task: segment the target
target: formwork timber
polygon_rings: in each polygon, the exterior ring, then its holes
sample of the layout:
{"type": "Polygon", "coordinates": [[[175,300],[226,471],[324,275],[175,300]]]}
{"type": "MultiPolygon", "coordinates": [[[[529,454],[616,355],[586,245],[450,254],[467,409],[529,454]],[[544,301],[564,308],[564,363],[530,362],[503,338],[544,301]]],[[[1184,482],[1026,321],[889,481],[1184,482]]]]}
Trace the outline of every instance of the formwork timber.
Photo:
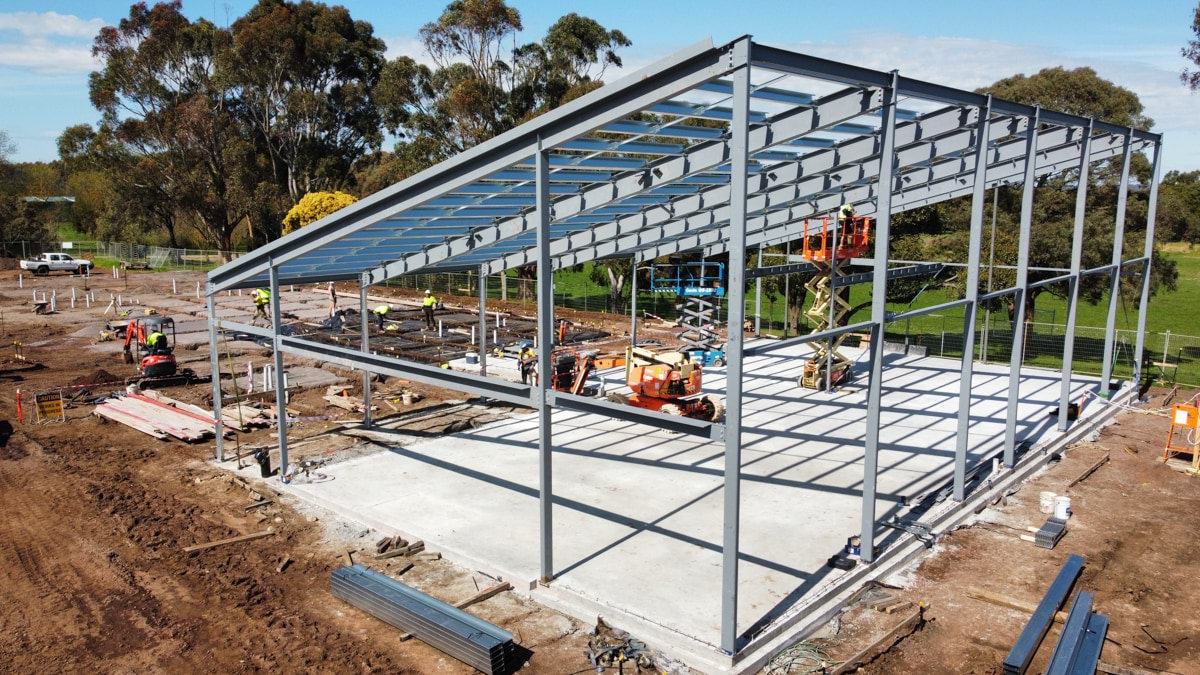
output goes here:
{"type": "MultiPolygon", "coordinates": [[[[740,665],[720,657],[717,589],[719,585],[721,446],[695,437],[670,434],[594,415],[564,412],[555,414],[556,540],[563,560],[551,585],[537,585],[536,415],[501,421],[476,430],[408,444],[325,468],[336,479],[323,484],[282,486],[291,493],[381,531],[421,539],[453,561],[527,583],[535,599],[590,621],[598,615],[708,672],[742,672],[740,665]]],[[[832,394],[798,389],[795,380],[807,348],[800,346],[747,360],[747,391],[742,479],[745,493],[739,633],[763,635],[821,602],[845,574],[824,565],[858,530],[863,465],[864,385],[852,385],[832,394]]],[[[921,517],[909,509],[936,499],[953,472],[958,372],[957,361],[887,354],[879,483],[881,516],[921,517]]],[[[1002,366],[979,366],[972,391],[970,460],[983,464],[1002,449],[1008,371],[1002,366]]],[[[1021,379],[1019,434],[1024,442],[1043,446],[1060,437],[1048,412],[1055,405],[1061,380],[1057,372],[1028,368],[1021,379]]],[[[723,371],[706,370],[706,391],[723,394],[723,371]]],[[[607,373],[609,391],[621,391],[621,372],[607,373]]],[[[1072,384],[1076,397],[1096,383],[1077,379],[1072,384]]],[[[881,535],[885,547],[898,540],[881,535]]],[[[1102,406],[1085,407],[1085,416],[1102,406]]]]}

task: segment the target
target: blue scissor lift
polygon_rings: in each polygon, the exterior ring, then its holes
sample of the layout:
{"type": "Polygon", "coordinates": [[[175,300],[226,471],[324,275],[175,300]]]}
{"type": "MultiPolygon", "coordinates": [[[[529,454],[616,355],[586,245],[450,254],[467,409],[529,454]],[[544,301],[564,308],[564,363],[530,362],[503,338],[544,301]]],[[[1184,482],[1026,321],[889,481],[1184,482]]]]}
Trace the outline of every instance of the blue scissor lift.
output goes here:
{"type": "Polygon", "coordinates": [[[713,262],[674,262],[651,265],[651,291],[658,293],[673,293],[676,297],[676,308],[679,313],[678,323],[685,329],[677,336],[688,344],[683,350],[704,366],[723,366],[725,362],[724,344],[718,343],[719,335],[714,328],[720,300],[725,294],[725,264],[713,262]]]}

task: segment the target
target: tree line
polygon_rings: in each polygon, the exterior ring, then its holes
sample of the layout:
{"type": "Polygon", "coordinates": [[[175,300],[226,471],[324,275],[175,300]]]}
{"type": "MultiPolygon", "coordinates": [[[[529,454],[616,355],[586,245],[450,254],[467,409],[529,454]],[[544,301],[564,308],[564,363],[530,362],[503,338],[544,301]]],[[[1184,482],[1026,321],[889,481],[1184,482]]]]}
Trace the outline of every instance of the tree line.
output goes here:
{"type": "MultiPolygon", "coordinates": [[[[154,239],[173,248],[188,243],[230,251],[237,246],[252,248],[281,235],[285,214],[309,192],[342,191],[359,196],[381,189],[599,86],[606,66],[621,66],[620,50],[631,44],[624,34],[573,12],[559,18],[540,41],[520,43],[521,15],[502,0],[453,0],[437,18],[420,29],[420,40],[434,63],[428,66],[407,56],[386,59],[386,46],[368,22],[354,19],[349,9],[306,0],[262,0],[227,27],[183,15],[181,0],[149,5],[137,2],[116,25],[103,27],[91,47],[101,67],[89,77],[89,98],[100,115],[99,123],[71,126],[58,137],[58,161],[5,167],[4,190],[7,211],[24,210],[32,225],[39,219],[18,196],[71,195],[77,200],[67,211],[43,214],[42,220],[66,217],[82,232],[101,240],[142,241],[154,239]],[[387,138],[396,139],[391,152],[382,149],[387,138]]],[[[0,158],[9,156],[13,148],[0,144],[0,158]]]]}
{"type": "MultiPolygon", "coordinates": [[[[572,12],[558,19],[540,40],[521,44],[522,15],[502,0],[454,0],[418,33],[431,65],[403,56],[387,60],[386,46],[369,23],[354,19],[348,9],[309,0],[262,0],[226,28],[185,17],[178,1],[134,5],[118,24],[101,29],[92,51],[102,65],[89,79],[89,96],[101,116],[98,124],[71,126],[58,137],[59,160],[14,166],[5,161],[14,148],[0,131],[0,240],[48,238],[44,221],[65,216],[81,231],[98,239],[204,246],[221,249],[252,248],[317,219],[327,204],[343,205],[392,184],[600,86],[606,66],[621,66],[620,52],[632,43],[622,32],[572,12]],[[77,201],[64,212],[49,214],[14,197],[71,194],[77,201]],[[330,195],[304,202],[305,195],[318,192],[330,195]]],[[[1055,68],[1002,79],[979,90],[1012,100],[1145,129],[1153,126],[1136,94],[1099,77],[1091,68],[1055,68]]],[[[893,223],[892,257],[905,259],[966,260],[970,201],[961,199],[898,214],[893,223]]],[[[1032,266],[1053,268],[1069,265],[1076,174],[1070,170],[1041,178],[1036,185],[1032,266]]],[[[1159,240],[1200,242],[1200,171],[1171,172],[1163,179],[1158,206],[1159,240]]],[[[1111,254],[1118,163],[1110,160],[1090,174],[1084,267],[1104,265],[1111,254]]],[[[987,218],[997,221],[995,259],[999,265],[1015,264],[1021,187],[1004,186],[992,193],[987,218]]],[[[1140,250],[1145,228],[1149,163],[1135,156],[1126,230],[1126,252],[1140,250]]],[[[609,288],[616,308],[624,307],[632,271],[628,259],[591,266],[593,281],[609,288]]],[[[917,278],[889,285],[890,301],[909,302],[930,280],[917,278]]],[[[1156,256],[1153,288],[1173,288],[1177,276],[1171,260],[1156,256]]],[[[1100,275],[1087,278],[1082,297],[1098,302],[1107,281],[1100,275]]],[[[960,296],[964,290],[961,276],[945,275],[936,284],[960,296]]],[[[770,277],[763,284],[768,298],[782,296],[783,277],[770,277]]],[[[999,289],[1011,284],[1012,272],[999,270],[986,282],[999,289]]],[[[1200,67],[1200,42],[1192,40],[1181,53],[1200,67]]],[[[797,323],[805,296],[791,293],[791,320],[797,323]]],[[[1200,74],[1186,70],[1181,75],[1184,86],[1200,87],[1200,74]]],[[[1035,292],[1065,293],[1065,285],[1043,287],[1035,292]]],[[[792,277],[791,289],[803,289],[804,277],[792,277]]],[[[1192,28],[1200,41],[1200,6],[1192,28]]],[[[691,120],[691,124],[723,125],[712,120],[691,120]]]]}

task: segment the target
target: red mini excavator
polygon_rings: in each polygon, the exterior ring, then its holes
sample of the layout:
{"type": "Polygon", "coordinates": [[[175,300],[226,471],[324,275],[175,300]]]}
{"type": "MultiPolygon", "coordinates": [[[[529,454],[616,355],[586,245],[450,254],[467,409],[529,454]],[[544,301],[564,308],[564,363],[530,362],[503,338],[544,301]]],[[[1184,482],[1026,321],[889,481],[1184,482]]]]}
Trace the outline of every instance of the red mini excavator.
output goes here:
{"type": "Polygon", "coordinates": [[[173,319],[169,317],[152,315],[131,320],[125,332],[124,351],[123,355],[126,363],[136,363],[142,376],[148,378],[168,377],[177,374],[177,361],[173,351],[175,340],[175,325],[173,319]],[[156,334],[161,335],[155,344],[149,344],[148,339],[156,334]]]}

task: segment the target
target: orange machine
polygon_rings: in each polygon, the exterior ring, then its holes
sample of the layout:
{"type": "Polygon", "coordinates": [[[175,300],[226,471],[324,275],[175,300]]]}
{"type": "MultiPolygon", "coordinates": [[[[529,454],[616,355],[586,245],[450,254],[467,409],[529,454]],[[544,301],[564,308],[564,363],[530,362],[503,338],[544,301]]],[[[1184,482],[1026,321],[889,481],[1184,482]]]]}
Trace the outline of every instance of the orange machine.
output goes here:
{"type": "Polygon", "coordinates": [[[702,369],[685,353],[674,351],[655,352],[630,346],[627,350],[626,361],[626,381],[633,393],[626,395],[614,393],[607,397],[611,401],[665,413],[713,421],[720,420],[724,412],[723,402],[713,395],[701,396],[702,369]]]}
{"type": "Polygon", "coordinates": [[[170,317],[156,316],[148,316],[131,320],[125,332],[124,359],[126,363],[137,363],[142,376],[154,378],[170,376],[177,374],[177,361],[172,349],[175,341],[174,321],[170,317]],[[163,334],[157,343],[152,345],[148,343],[148,338],[156,333],[163,334]]]}

